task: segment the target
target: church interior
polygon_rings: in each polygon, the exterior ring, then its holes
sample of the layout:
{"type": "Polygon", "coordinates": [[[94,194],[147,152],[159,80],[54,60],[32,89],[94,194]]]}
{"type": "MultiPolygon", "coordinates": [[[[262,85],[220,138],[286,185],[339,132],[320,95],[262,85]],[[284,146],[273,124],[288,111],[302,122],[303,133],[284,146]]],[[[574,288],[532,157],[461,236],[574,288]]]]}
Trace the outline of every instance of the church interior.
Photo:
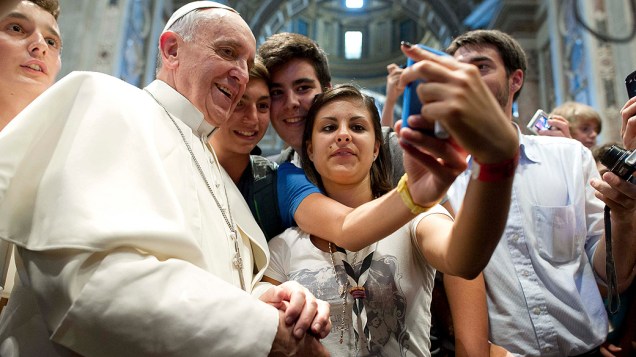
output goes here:
{"type": "MultiPolygon", "coordinates": [[[[221,2],[236,8],[250,26],[259,45],[272,33],[293,32],[304,34],[315,40],[328,54],[334,84],[354,82],[375,97],[380,108],[384,100],[387,65],[391,63],[402,65],[407,61],[400,51],[400,40],[442,49],[456,36],[468,30],[480,28],[499,29],[512,35],[521,43],[529,57],[529,66],[522,95],[516,104],[514,114],[522,129],[538,107],[548,111],[565,101],[572,100],[590,105],[602,114],[604,130],[599,135],[598,144],[617,141],[619,137],[620,121],[619,110],[627,99],[624,78],[636,68],[636,19],[635,0],[554,1],[542,0],[273,0],[264,1],[227,0],[221,2]]],[[[59,77],[75,70],[87,70],[108,73],[138,86],[146,86],[154,77],[157,39],[169,15],[188,0],[61,0],[62,13],[59,22],[65,44],[62,56],[63,67],[59,77]]],[[[271,129],[260,144],[263,153],[278,152],[283,143],[271,129]]]]}
{"type": "MultiPolygon", "coordinates": [[[[204,2],[185,7],[192,0],[60,0],[59,35],[54,23],[56,12],[24,0],[3,18],[2,58],[10,58],[11,51],[42,59],[19,62],[20,71],[44,77],[38,91],[0,125],[0,310],[0,356],[32,344],[79,355],[83,348],[98,355],[150,355],[123,348],[208,353],[207,347],[236,349],[239,333],[256,333],[240,339],[249,353],[264,346],[275,355],[282,335],[291,347],[325,338],[330,329],[341,333],[337,350],[382,352],[388,340],[406,355],[412,345],[430,355],[464,349],[463,336],[477,336],[465,345],[489,348],[493,357],[534,350],[541,356],[595,356],[616,344],[634,349],[636,193],[635,99],[627,80],[636,83],[636,0],[215,0],[232,8],[204,2]],[[407,70],[401,81],[429,80],[429,86],[419,86],[419,97],[432,110],[413,110],[400,95],[391,118],[398,121],[408,111],[411,130],[390,130],[391,115],[373,115],[393,108],[397,91],[386,72],[407,64],[406,54],[423,60],[419,72],[407,70]],[[573,101],[596,114],[587,129],[594,136],[589,145],[569,132],[574,120],[536,132],[531,124],[543,109],[546,123],[573,101]],[[321,56],[294,56],[285,64],[265,62],[287,56],[273,50],[287,47],[269,36],[289,31],[314,40],[328,56],[328,69],[321,56]],[[417,53],[409,44],[420,44],[455,56],[446,62],[417,53]],[[332,295],[314,293],[299,275],[323,278],[332,295]],[[478,44],[459,36],[477,29],[501,30],[478,44]],[[284,315],[303,304],[312,326],[299,326],[300,317],[284,315]],[[255,65],[252,33],[265,58],[255,65]],[[285,143],[281,121],[299,136],[285,143]],[[448,129],[448,136],[432,138],[439,125],[448,129]],[[353,84],[329,90],[325,73],[331,70],[331,85],[353,84]],[[326,315],[323,328],[312,316],[326,315]],[[384,269],[369,269],[379,261],[384,269]],[[279,232],[268,235],[269,224],[279,232]]],[[[32,93],[5,77],[1,115],[32,93]]],[[[286,35],[306,49],[309,41],[286,35]]]]}

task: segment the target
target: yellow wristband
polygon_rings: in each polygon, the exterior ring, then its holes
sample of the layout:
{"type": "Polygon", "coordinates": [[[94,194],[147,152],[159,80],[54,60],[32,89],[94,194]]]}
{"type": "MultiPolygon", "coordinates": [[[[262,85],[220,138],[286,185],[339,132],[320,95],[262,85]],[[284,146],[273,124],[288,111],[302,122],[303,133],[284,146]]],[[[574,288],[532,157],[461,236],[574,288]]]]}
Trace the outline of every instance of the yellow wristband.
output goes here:
{"type": "Polygon", "coordinates": [[[429,206],[421,206],[417,204],[413,201],[412,197],[408,188],[407,182],[408,178],[407,174],[405,173],[400,180],[397,186],[397,192],[401,194],[399,195],[409,210],[415,215],[426,212],[439,203],[441,199],[433,203],[429,206]]]}

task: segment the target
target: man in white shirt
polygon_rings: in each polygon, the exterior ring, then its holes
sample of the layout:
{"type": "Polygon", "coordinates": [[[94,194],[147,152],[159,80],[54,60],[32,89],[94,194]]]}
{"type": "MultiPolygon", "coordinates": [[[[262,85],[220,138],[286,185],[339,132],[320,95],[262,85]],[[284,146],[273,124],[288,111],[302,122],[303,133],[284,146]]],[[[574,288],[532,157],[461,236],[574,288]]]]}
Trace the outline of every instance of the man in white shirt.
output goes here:
{"type": "MultiPolygon", "coordinates": [[[[571,139],[522,135],[518,130],[520,141],[520,160],[517,168],[507,226],[497,248],[484,272],[487,288],[490,331],[490,340],[515,354],[527,356],[572,356],[598,353],[598,346],[605,340],[607,333],[607,317],[596,283],[608,281],[605,267],[606,251],[603,222],[603,202],[595,197],[623,203],[628,208],[611,212],[612,246],[616,265],[619,288],[627,286],[634,279],[633,270],[636,253],[634,234],[634,196],[630,196],[629,184],[611,173],[605,174],[603,182],[599,177],[591,153],[578,142],[571,139]]],[[[523,84],[527,58],[518,43],[507,34],[491,30],[477,30],[460,36],[453,41],[447,51],[460,61],[474,64],[508,116],[512,119],[512,104],[523,84]]],[[[471,175],[470,169],[459,176],[449,191],[449,199],[455,210],[459,208],[471,175]]],[[[471,162],[474,171],[476,163],[471,162]]]]}
{"type": "Polygon", "coordinates": [[[17,245],[18,281],[0,322],[0,354],[19,356],[131,356],[154,355],[197,356],[257,356],[285,354],[320,355],[325,353],[317,338],[326,336],[330,328],[328,306],[298,285],[275,287],[258,283],[270,257],[266,243],[244,200],[207,146],[207,136],[229,116],[243,94],[255,53],[255,40],[246,23],[233,9],[210,1],[189,2],[172,15],[159,40],[161,61],[156,80],[142,91],[115,78],[95,73],[72,73],[38,98],[0,134],[0,237],[17,245]]]}

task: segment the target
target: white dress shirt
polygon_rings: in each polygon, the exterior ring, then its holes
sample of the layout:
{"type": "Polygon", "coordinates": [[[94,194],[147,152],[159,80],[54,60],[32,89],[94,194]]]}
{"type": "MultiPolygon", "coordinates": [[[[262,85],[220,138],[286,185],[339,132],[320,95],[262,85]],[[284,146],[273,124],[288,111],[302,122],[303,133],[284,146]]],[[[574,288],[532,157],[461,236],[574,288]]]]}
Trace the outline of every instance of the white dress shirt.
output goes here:
{"type": "MultiPolygon", "coordinates": [[[[598,242],[603,234],[603,203],[594,196],[594,190],[589,183],[590,179],[599,177],[591,152],[576,141],[571,139],[524,135],[520,135],[520,162],[515,174],[510,210],[505,231],[484,273],[487,288],[490,335],[491,341],[506,348],[512,353],[525,356],[566,356],[584,353],[601,344],[605,339],[608,329],[607,317],[597,284],[591,261],[598,242]]],[[[461,204],[470,178],[470,168],[459,176],[449,191],[449,199],[456,212],[461,204]]]]}

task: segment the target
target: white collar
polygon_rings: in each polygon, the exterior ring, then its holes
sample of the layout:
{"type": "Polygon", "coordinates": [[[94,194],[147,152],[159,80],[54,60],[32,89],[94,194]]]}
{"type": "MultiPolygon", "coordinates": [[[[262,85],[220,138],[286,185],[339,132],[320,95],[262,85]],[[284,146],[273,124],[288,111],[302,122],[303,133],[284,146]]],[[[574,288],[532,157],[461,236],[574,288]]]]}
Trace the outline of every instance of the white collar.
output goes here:
{"type": "Polygon", "coordinates": [[[211,134],[215,127],[206,121],[202,113],[186,98],[180,93],[166,83],[160,80],[155,80],[144,88],[152,94],[171,115],[188,125],[198,137],[206,137],[211,134]]]}

